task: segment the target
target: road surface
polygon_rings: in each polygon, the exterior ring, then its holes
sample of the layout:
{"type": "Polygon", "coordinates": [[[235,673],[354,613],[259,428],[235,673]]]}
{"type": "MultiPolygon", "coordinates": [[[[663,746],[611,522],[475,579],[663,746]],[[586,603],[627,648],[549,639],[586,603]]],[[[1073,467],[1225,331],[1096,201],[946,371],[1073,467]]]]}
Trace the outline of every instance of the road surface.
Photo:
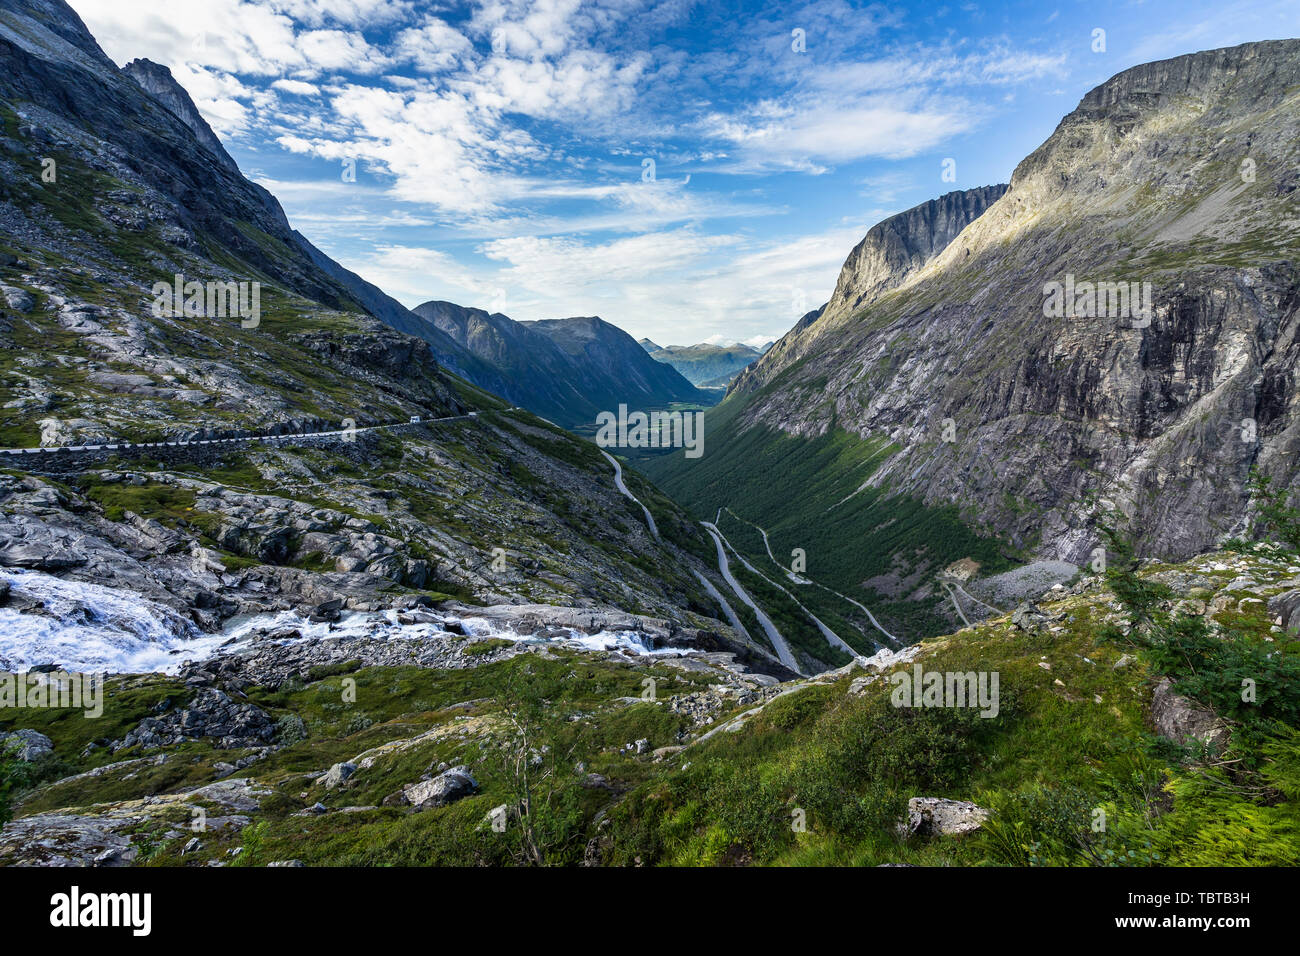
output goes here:
{"type": "Polygon", "coordinates": [[[657,539],[661,538],[652,515],[646,506],[629,491],[624,482],[620,463],[609,453],[601,449],[601,454],[610,462],[614,469],[614,479],[617,489],[624,495],[642,508],[648,525],[652,534],[657,539]]]}
{"type": "Polygon", "coordinates": [[[707,530],[714,540],[717,551],[719,570],[728,585],[740,600],[754,612],[783,664],[797,673],[802,673],[787,643],[772,621],[743,588],[731,573],[724,545],[716,526],[709,522],[701,522],[702,526],[707,530]]]}
{"type": "MultiPolygon", "coordinates": [[[[720,604],[730,624],[748,640],[753,641],[753,639],[731,606],[710,580],[698,571],[691,569],[709,595],[720,604]]],[[[602,449],[601,452],[614,467],[615,485],[621,493],[641,507],[645,514],[646,520],[653,535],[657,540],[661,539],[652,515],[644,504],[632,494],[623,481],[620,462],[602,449]]]]}
{"type": "Polygon", "coordinates": [[[792,600],[818,628],[831,646],[839,649],[855,657],[860,653],[842,639],[819,619],[792,594],[788,590],[759,571],[739,552],[719,530],[718,534],[726,546],[747,569],[779,590],[792,600]]]}
{"type": "Polygon", "coordinates": [[[775,559],[768,544],[767,533],[762,527],[738,516],[729,508],[725,509],[739,520],[759,530],[763,537],[770,559],[788,575],[802,583],[811,584],[840,598],[845,601],[854,605],[863,611],[874,628],[896,646],[901,646],[901,641],[885,629],[880,624],[869,609],[862,603],[816,581],[806,576],[797,578],[775,559]]]}
{"type": "Polygon", "coordinates": [[[231,438],[135,443],[126,442],[26,448],[0,448],[0,454],[16,456],[20,455],[107,450],[125,450],[149,448],[180,447],[274,441],[307,438],[325,438],[359,434],[367,432],[398,428],[405,428],[476,417],[476,411],[462,415],[423,420],[387,423],[378,425],[326,431],[255,435],[231,438]]]}

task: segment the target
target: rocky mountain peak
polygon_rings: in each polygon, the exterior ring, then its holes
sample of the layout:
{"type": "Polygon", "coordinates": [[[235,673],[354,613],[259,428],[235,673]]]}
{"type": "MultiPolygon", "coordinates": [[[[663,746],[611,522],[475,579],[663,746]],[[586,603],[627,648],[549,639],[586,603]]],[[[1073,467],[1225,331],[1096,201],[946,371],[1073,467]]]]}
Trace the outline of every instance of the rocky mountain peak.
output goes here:
{"type": "Polygon", "coordinates": [[[63,0],[6,0],[0,8],[0,37],[42,58],[85,66],[91,64],[100,69],[116,70],[115,66],[102,50],[77,13],[63,0]]]}
{"type": "Polygon", "coordinates": [[[802,316],[793,329],[763,354],[764,358],[740,374],[733,387],[743,392],[760,388],[782,369],[806,353],[814,338],[851,317],[886,292],[904,284],[945,249],[965,229],[1008,191],[1006,183],[947,193],[888,218],[872,227],[847,257],[830,300],[825,305],[802,316]]]}
{"type": "Polygon", "coordinates": [[[193,133],[196,139],[224,165],[231,170],[237,170],[237,165],[203,117],[187,92],[175,79],[168,67],[143,58],[130,61],[121,70],[132,78],[154,99],[180,119],[193,133]]]}

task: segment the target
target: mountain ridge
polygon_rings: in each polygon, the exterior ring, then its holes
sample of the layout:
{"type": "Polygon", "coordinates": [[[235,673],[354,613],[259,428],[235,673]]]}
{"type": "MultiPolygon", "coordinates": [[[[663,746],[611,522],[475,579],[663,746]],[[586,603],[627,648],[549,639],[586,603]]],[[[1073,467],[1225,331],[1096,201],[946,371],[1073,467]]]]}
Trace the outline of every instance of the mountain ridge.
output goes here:
{"type": "Polygon", "coordinates": [[[680,402],[698,403],[708,399],[674,370],[653,361],[641,345],[616,326],[595,317],[524,321],[437,300],[418,305],[413,313],[494,370],[502,383],[498,393],[566,427],[593,427],[598,413],[617,409],[621,403],[640,410],[680,402]]]}
{"type": "Polygon", "coordinates": [[[1084,561],[1098,545],[1090,496],[1108,498],[1132,521],[1144,553],[1178,558],[1204,549],[1248,528],[1248,473],[1255,465],[1295,488],[1298,432],[1295,383],[1297,230],[1295,209],[1297,153],[1293,107],[1300,74],[1300,41],[1288,39],[1195,54],[1127,70],[1088,93],[1048,140],[1018,165],[1008,189],[934,256],[873,299],[807,318],[733,386],[727,404],[740,432],[760,424],[786,435],[809,438],[835,427],[880,436],[899,446],[869,479],[871,487],[916,494],[928,503],[959,502],[973,522],[1045,557],[1084,561]],[[1067,277],[1154,281],[1157,301],[1151,327],[1133,328],[1095,319],[1049,323],[1044,317],[1044,285],[1067,277]],[[825,380],[821,402],[801,400],[809,382],[825,380]],[[1249,441],[1232,440],[1243,422],[1250,423],[1249,441]],[[1019,513],[1007,504],[1007,494],[1026,499],[1019,513]]]}

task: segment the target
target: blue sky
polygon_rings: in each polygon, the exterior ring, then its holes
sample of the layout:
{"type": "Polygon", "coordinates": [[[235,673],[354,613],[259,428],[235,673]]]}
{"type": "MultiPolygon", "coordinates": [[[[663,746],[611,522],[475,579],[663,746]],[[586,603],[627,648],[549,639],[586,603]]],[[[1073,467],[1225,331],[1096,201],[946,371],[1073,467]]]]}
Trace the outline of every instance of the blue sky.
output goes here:
{"type": "Polygon", "coordinates": [[[1300,36],[1300,6],[1295,0],[865,4],[833,0],[775,3],[694,3],[689,0],[647,0],[442,3],[408,0],[69,0],[115,62],[146,56],[173,69],[246,174],[275,192],[293,224],[325,251],[408,305],[441,298],[526,319],[595,314],[662,345],[776,339],[803,312],[827,300],[846,255],[874,222],[944,192],[1008,180],[1015,164],[1046,138],[1087,90],[1133,64],[1250,40],[1300,36]]]}

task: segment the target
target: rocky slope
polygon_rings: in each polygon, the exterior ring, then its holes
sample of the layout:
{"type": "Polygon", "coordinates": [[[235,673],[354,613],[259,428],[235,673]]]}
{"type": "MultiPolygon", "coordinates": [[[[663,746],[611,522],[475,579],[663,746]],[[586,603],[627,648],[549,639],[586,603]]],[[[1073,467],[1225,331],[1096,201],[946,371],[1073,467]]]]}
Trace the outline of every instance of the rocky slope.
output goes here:
{"type": "Polygon", "coordinates": [[[600,411],[616,411],[621,403],[634,410],[664,407],[675,402],[695,403],[709,400],[677,372],[654,363],[628,334],[599,318],[575,318],[524,322],[443,301],[431,301],[417,307],[413,312],[493,370],[501,385],[493,391],[565,427],[592,428],[600,411]]]}
{"type": "Polygon", "coordinates": [[[167,610],[111,612],[106,628],[124,642],[149,632],[176,644],[227,628],[232,617],[253,613],[375,610],[442,601],[618,609],[709,631],[709,647],[744,649],[696,574],[713,575],[709,541],[646,482],[634,485],[666,535],[650,535],[640,510],[615,489],[611,467],[597,449],[447,372],[428,340],[400,333],[368,312],[337,278],[339,270],[289,228],[274,198],[242,177],[165,70],[139,61],[123,72],[107,60],[71,10],[55,0],[21,0],[0,14],[0,446],[175,442],[341,429],[327,439],[168,446],[8,458],[0,464],[0,572],[27,596],[0,610],[9,631],[32,639],[21,654],[0,646],[6,666],[30,666],[35,645],[55,661],[78,643],[76,628],[98,621],[99,586],[167,610]],[[157,307],[152,287],[180,273],[189,281],[260,284],[260,315],[174,314],[157,307]],[[43,179],[43,157],[55,160],[56,175],[43,179]],[[402,430],[352,431],[394,421],[402,430]]]}
{"type": "Polygon", "coordinates": [[[736,379],[737,392],[754,391],[771,381],[782,370],[807,355],[822,332],[831,329],[890,290],[901,285],[936,256],[993,203],[1002,197],[1008,187],[1003,184],[952,192],[884,220],[871,228],[845,261],[830,301],[803,316],[786,336],[762,352],[763,360],[736,379]]]}
{"type": "Polygon", "coordinates": [[[0,742],[20,758],[0,768],[19,787],[14,819],[0,830],[0,865],[182,866],[567,864],[572,865],[1287,865],[1300,853],[1296,810],[1300,569],[1293,552],[1267,545],[1141,569],[1109,582],[1092,577],[1052,591],[1039,604],[903,650],[856,658],[844,668],[784,684],[718,664],[717,654],[641,658],[550,643],[511,643],[464,631],[446,611],[413,610],[433,635],[417,640],[262,631],[170,676],[110,677],[99,720],[71,720],[55,709],[0,714],[0,742]],[[971,706],[899,706],[898,689],[918,671],[998,677],[971,706]],[[1180,613],[1182,641],[1195,634],[1195,668],[1134,622],[1136,608],[1120,602],[1118,579],[1160,590],[1150,627],[1160,631],[1180,613]],[[1259,679],[1258,697],[1241,702],[1241,674],[1259,679]]]}
{"type": "MultiPolygon", "coordinates": [[[[747,460],[768,467],[760,454],[726,457],[725,446],[749,436],[755,447],[836,436],[888,444],[861,479],[864,491],[907,495],[935,508],[956,502],[966,522],[1032,555],[1081,562],[1099,545],[1093,524],[1099,508],[1115,507],[1126,517],[1144,554],[1186,557],[1250,528],[1249,474],[1253,467],[1296,489],[1300,428],[1295,371],[1300,355],[1300,177],[1300,40],[1283,40],[1204,52],[1129,69],[1090,92],[1044,144],[1018,166],[1007,191],[981,190],[968,212],[994,199],[967,227],[927,214],[878,227],[850,257],[832,303],[807,318],[739,381],[714,417],[712,453],[699,464],[676,461],[653,472],[672,489],[674,477],[697,487],[743,484],[747,460]],[[1089,316],[1081,299],[1072,317],[1046,317],[1049,282],[1151,282],[1151,321],[1138,316],[1089,316]],[[950,239],[941,250],[927,236],[950,239]]],[[[854,490],[836,485],[827,509],[854,490]]]]}

